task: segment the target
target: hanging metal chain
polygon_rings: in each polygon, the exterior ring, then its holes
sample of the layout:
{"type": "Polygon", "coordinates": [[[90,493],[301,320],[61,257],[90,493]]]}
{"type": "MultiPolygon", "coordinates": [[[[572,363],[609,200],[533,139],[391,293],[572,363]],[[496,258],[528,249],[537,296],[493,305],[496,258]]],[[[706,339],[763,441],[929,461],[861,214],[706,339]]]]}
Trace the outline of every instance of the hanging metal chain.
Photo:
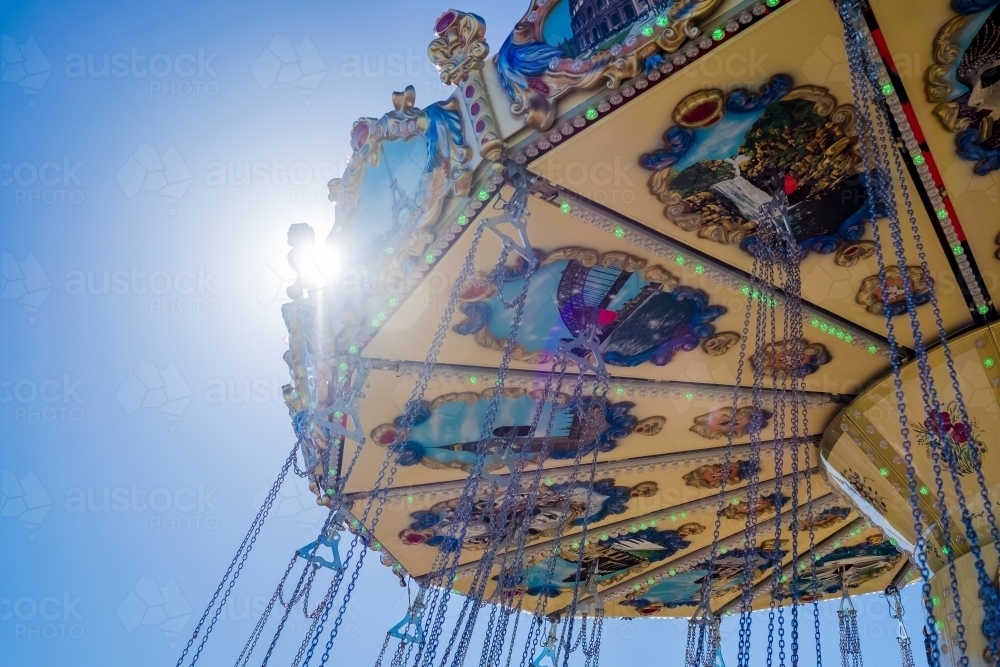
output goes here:
{"type": "Polygon", "coordinates": [[[179,667],[183,664],[186,657],[213,607],[219,603],[191,660],[191,666],[196,663],[225,605],[250,553],[254,546],[279,490],[296,457],[296,447],[292,451],[285,462],[234,557],[194,630],[176,664],[179,667]]]}

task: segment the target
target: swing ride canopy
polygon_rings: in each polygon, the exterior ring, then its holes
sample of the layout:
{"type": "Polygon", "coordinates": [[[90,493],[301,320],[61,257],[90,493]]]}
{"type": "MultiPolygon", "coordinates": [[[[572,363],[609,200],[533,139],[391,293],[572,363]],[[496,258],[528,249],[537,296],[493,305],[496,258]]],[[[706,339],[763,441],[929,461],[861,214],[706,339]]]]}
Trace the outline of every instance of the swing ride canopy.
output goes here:
{"type": "MultiPolygon", "coordinates": [[[[998,0],[873,0],[865,18],[893,81],[884,94],[898,96],[920,149],[905,171],[930,272],[907,266],[915,311],[929,343],[937,338],[929,290],[935,289],[969,419],[964,424],[940,349],[929,353],[943,414],[931,419],[924,410],[900,268],[879,281],[843,27],[831,0],[610,0],[533,0],[512,32],[487,45],[485,23],[475,15],[449,9],[437,20],[428,54],[454,92],[447,100],[418,107],[413,87],[393,95],[391,112],[355,123],[346,173],[329,184],[337,222],[325,241],[298,224],[288,234],[297,281],[285,307],[292,381],[285,392],[318,502],[327,504],[345,469],[346,524],[399,575],[432,580],[442,552],[459,554],[452,589],[465,594],[480,560],[496,539],[496,507],[484,487],[509,483],[517,456],[545,469],[535,498],[526,491],[514,501],[515,525],[527,525],[517,582],[505,596],[548,597],[548,613],[566,609],[579,582],[581,610],[600,601],[609,617],[692,616],[711,566],[713,611],[725,612],[740,602],[747,512],[757,515],[755,607],[768,607],[774,567],[787,598],[840,597],[841,572],[852,593],[874,592],[920,579],[907,557],[916,541],[884,312],[897,324],[904,394],[931,571],[970,549],[956,520],[946,541],[940,508],[957,509],[956,493],[937,487],[927,443],[942,421],[973,513],[983,513],[975,481],[980,471],[991,489],[999,483],[1000,323],[994,326],[998,245],[997,171],[1000,167],[998,0]],[[757,349],[743,326],[761,205],[772,198],[774,175],[787,198],[789,226],[800,247],[804,329],[800,364],[794,368],[787,339],[757,349]],[[751,459],[753,437],[765,452],[789,415],[766,409],[753,419],[751,371],[740,372],[740,353],[772,378],[804,376],[806,441],[787,454],[779,484],[773,458],[751,459]],[[519,195],[508,175],[522,170],[528,182],[526,239],[539,263],[530,282],[507,370],[503,352],[529,265],[517,251],[504,255],[500,236],[473,231],[519,195]],[[578,384],[572,362],[560,383],[557,348],[595,326],[609,378],[603,386],[593,374],[578,384]],[[483,489],[467,517],[457,513],[492,401],[497,410],[485,446],[483,489]],[[409,423],[403,418],[429,349],[437,361],[409,423]],[[462,283],[454,317],[447,311],[453,287],[477,237],[473,278],[462,283]],[[575,559],[581,543],[596,586],[583,591],[575,559]],[[797,559],[789,546],[792,512],[809,504],[809,520],[799,510],[797,559]],[[377,526],[365,512],[375,487],[385,489],[377,526]],[[348,400],[339,403],[329,385],[350,384],[348,400]],[[536,415],[547,381],[560,388],[536,415]],[[714,525],[721,515],[717,557],[710,559],[714,525]],[[749,484],[758,485],[756,508],[746,501],[749,484]],[[442,341],[434,338],[443,318],[449,322],[442,341]],[[724,454],[730,431],[734,440],[727,468],[724,454]],[[398,464],[386,478],[387,453],[398,464]]],[[[777,332],[783,331],[785,312],[780,298],[774,304],[777,332]]],[[[497,564],[482,597],[489,597],[501,578],[497,564]]],[[[995,573],[995,550],[983,551],[995,573]]],[[[993,542],[983,524],[980,545],[993,542]]]]}

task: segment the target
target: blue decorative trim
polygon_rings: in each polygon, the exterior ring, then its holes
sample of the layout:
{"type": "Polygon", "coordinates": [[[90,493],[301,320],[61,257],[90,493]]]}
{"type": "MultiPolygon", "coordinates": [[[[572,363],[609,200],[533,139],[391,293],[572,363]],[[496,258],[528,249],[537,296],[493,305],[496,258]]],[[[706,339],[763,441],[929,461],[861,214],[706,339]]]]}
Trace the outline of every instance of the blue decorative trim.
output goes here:
{"type": "Polygon", "coordinates": [[[776,75],[767,83],[762,86],[759,91],[754,92],[744,89],[734,90],[726,99],[725,106],[727,111],[742,113],[754,112],[765,108],[785,97],[792,88],[792,79],[784,75],[776,75]]]}
{"type": "Polygon", "coordinates": [[[663,134],[664,148],[640,156],[640,166],[652,171],[658,171],[672,166],[682,159],[693,145],[695,140],[695,134],[692,129],[674,125],[663,134]]]}

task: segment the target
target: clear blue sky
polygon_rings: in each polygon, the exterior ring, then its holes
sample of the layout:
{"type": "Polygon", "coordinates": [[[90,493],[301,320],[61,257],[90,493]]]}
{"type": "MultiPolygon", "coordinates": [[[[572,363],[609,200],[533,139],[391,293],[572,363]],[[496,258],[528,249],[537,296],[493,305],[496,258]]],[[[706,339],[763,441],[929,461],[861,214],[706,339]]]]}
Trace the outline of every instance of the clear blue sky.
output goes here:
{"type": "MultiPolygon", "coordinates": [[[[102,1],[83,3],[4,2],[0,7],[4,74],[0,89],[0,237],[4,280],[0,310],[0,463],[4,506],[0,522],[0,653],[4,666],[171,665],[229,559],[293,440],[279,388],[287,379],[280,305],[288,272],[282,256],[287,225],[306,221],[325,233],[334,215],[323,184],[343,169],[351,124],[359,115],[379,116],[390,108],[390,93],[412,82],[421,106],[446,94],[424,54],[435,18],[449,5],[439,2],[221,2],[121,3],[102,1]]],[[[321,517],[298,479],[284,493],[216,633],[220,651],[201,664],[228,664],[222,655],[248,634],[292,550],[308,542],[321,517]]],[[[405,592],[373,558],[362,577],[337,648],[338,664],[371,665],[386,629],[405,613],[405,592]]],[[[608,622],[602,664],[680,664],[684,623],[670,621],[608,622]]],[[[898,665],[894,626],[881,599],[861,601],[862,640],[869,664],[898,665]]],[[[523,11],[522,2],[468,1],[458,7],[484,15],[494,51],[523,11]]],[[[836,663],[836,615],[825,611],[827,665],[836,663]]],[[[913,589],[906,596],[916,622],[913,589]]]]}

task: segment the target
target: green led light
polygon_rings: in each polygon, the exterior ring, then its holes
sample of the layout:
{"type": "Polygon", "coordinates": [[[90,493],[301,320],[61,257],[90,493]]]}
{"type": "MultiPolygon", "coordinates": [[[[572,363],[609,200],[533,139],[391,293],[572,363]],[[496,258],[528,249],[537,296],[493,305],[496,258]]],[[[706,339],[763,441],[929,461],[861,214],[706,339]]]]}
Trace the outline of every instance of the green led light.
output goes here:
{"type": "Polygon", "coordinates": [[[647,584],[649,585],[653,585],[655,582],[655,580],[651,577],[650,576],[647,580],[647,584]]]}
{"type": "Polygon", "coordinates": [[[594,108],[590,108],[585,111],[585,116],[587,120],[595,120],[598,116],[598,111],[594,108]]]}
{"type": "Polygon", "coordinates": [[[656,520],[650,520],[649,523],[650,527],[656,528],[657,522],[656,520]]]}
{"type": "Polygon", "coordinates": [[[335,468],[331,468],[328,470],[328,474],[332,476],[336,475],[337,473],[337,469],[335,468]]]}
{"type": "Polygon", "coordinates": [[[624,387],[620,386],[618,386],[615,391],[618,396],[623,395],[624,391],[624,387]]]}
{"type": "Polygon", "coordinates": [[[680,266],[684,265],[686,261],[684,257],[680,256],[679,256],[675,258],[675,263],[680,266]]]}
{"type": "Polygon", "coordinates": [[[841,330],[837,330],[835,334],[837,338],[842,339],[845,337],[845,332],[841,330]]]}
{"type": "Polygon", "coordinates": [[[995,360],[991,358],[987,358],[983,360],[983,365],[987,368],[992,368],[995,364],[995,360]]]}
{"type": "Polygon", "coordinates": [[[959,256],[963,254],[964,254],[964,250],[962,246],[961,245],[957,245],[952,248],[952,251],[955,256],[959,256]]]}
{"type": "Polygon", "coordinates": [[[749,295],[750,291],[750,287],[748,286],[744,286],[741,288],[741,292],[745,295],[749,295]]]}
{"type": "Polygon", "coordinates": [[[675,576],[677,572],[676,569],[672,568],[670,570],[669,568],[668,574],[671,576],[675,576]]]}
{"type": "Polygon", "coordinates": [[[625,231],[622,227],[617,227],[614,232],[614,235],[618,238],[623,238],[625,235],[625,231]]]}
{"type": "Polygon", "coordinates": [[[572,209],[571,205],[567,202],[563,202],[560,206],[560,210],[564,213],[569,213],[572,209]]]}
{"type": "Polygon", "coordinates": [[[490,198],[490,194],[488,191],[484,190],[480,190],[477,194],[478,199],[481,201],[485,201],[489,199],[490,198]]]}
{"type": "Polygon", "coordinates": [[[788,576],[786,575],[781,575],[780,580],[782,583],[787,582],[788,578],[788,576]]]}
{"type": "Polygon", "coordinates": [[[666,27],[669,23],[668,17],[663,15],[658,15],[655,20],[657,26],[662,27],[666,27]]]}
{"type": "Polygon", "coordinates": [[[544,481],[545,485],[548,486],[552,486],[553,482],[552,478],[550,477],[546,477],[544,481]]]}
{"type": "Polygon", "coordinates": [[[941,630],[943,626],[943,623],[940,619],[935,621],[935,627],[937,630],[941,630]]]}
{"type": "Polygon", "coordinates": [[[390,246],[385,249],[385,253],[388,254],[393,254],[394,250],[395,249],[391,246],[390,246]]]}
{"type": "Polygon", "coordinates": [[[739,504],[739,499],[734,497],[731,501],[731,504],[735,506],[739,504]]]}
{"type": "Polygon", "coordinates": [[[689,401],[693,400],[693,393],[691,392],[686,392],[685,395],[685,399],[689,401]]]}
{"type": "Polygon", "coordinates": [[[406,502],[408,503],[412,503],[414,500],[414,498],[412,494],[408,494],[407,497],[406,502]]]}
{"type": "Polygon", "coordinates": [[[640,525],[640,529],[645,530],[648,528],[648,524],[646,523],[641,523],[640,525]]]}
{"type": "Polygon", "coordinates": [[[725,31],[720,28],[713,30],[712,37],[714,41],[721,41],[725,36],[725,31]]]}
{"type": "Polygon", "coordinates": [[[919,493],[922,495],[928,495],[929,491],[928,487],[924,485],[919,488],[919,493]]]}
{"type": "Polygon", "coordinates": [[[813,328],[817,328],[818,327],[820,323],[818,319],[814,318],[810,320],[810,324],[813,328]]]}
{"type": "Polygon", "coordinates": [[[638,527],[634,524],[629,528],[630,532],[634,533],[638,532],[638,527]]]}
{"type": "Polygon", "coordinates": [[[886,96],[891,95],[894,91],[893,87],[891,83],[885,83],[881,88],[882,93],[886,96]]]}
{"type": "Polygon", "coordinates": [[[427,264],[431,264],[435,262],[435,258],[433,254],[428,254],[424,256],[424,260],[427,264]]]}
{"type": "Polygon", "coordinates": [[[457,219],[457,223],[461,226],[462,226],[466,225],[469,221],[469,220],[468,216],[464,214],[460,214],[457,219]]]}
{"type": "Polygon", "coordinates": [[[807,564],[805,563],[800,563],[799,565],[799,569],[801,570],[805,570],[807,568],[807,564]]]}
{"type": "Polygon", "coordinates": [[[841,544],[841,543],[839,540],[834,542],[834,546],[835,548],[839,548],[841,544]]]}
{"type": "Polygon", "coordinates": [[[343,417],[343,413],[340,411],[336,411],[333,416],[334,416],[335,419],[340,419],[343,417]]]}
{"type": "Polygon", "coordinates": [[[579,547],[579,542],[577,541],[573,541],[571,545],[572,548],[574,549],[578,549],[579,547]]]}
{"type": "Polygon", "coordinates": [[[694,267],[694,272],[699,275],[700,275],[704,274],[705,270],[704,266],[703,266],[699,264],[694,267]]]}
{"type": "Polygon", "coordinates": [[[890,538],[890,544],[893,546],[897,546],[898,544],[897,540],[894,538],[890,538]]]}
{"type": "Polygon", "coordinates": [[[721,547],[720,548],[720,553],[722,554],[726,554],[728,551],[727,547],[723,546],[721,547]]]}
{"type": "Polygon", "coordinates": [[[951,549],[946,545],[947,546],[943,546],[941,550],[945,555],[949,554],[951,551],[951,549]]]}
{"type": "Polygon", "coordinates": [[[349,365],[345,362],[341,362],[343,363],[339,364],[339,369],[343,371],[343,370],[347,370],[348,366],[349,365]]]}
{"type": "Polygon", "coordinates": [[[670,516],[670,520],[676,522],[677,520],[677,516],[674,514],[670,516]]]}
{"type": "Polygon", "coordinates": [[[913,157],[913,163],[917,165],[921,165],[925,164],[926,160],[923,155],[918,155],[913,157]]]}
{"type": "Polygon", "coordinates": [[[642,587],[638,584],[634,584],[633,588],[635,591],[639,591],[641,588],[642,587]]]}
{"type": "Polygon", "coordinates": [[[948,217],[948,211],[945,209],[941,209],[936,212],[937,217],[942,220],[948,217]]]}
{"type": "Polygon", "coordinates": [[[980,314],[984,314],[988,313],[989,309],[989,305],[984,304],[980,306],[977,309],[980,314]]]}
{"type": "Polygon", "coordinates": [[[886,477],[889,475],[889,471],[887,468],[883,467],[879,469],[881,476],[886,477]]]}
{"type": "Polygon", "coordinates": [[[478,381],[478,377],[474,375],[473,375],[469,377],[469,383],[475,385],[478,381]]]}
{"type": "Polygon", "coordinates": [[[780,0],[767,0],[766,5],[771,8],[777,7],[780,3],[780,0]]]}
{"type": "Polygon", "coordinates": [[[936,607],[940,604],[940,599],[937,597],[932,597],[932,604],[935,608],[936,607]]]}
{"type": "Polygon", "coordinates": [[[645,25],[641,30],[641,34],[646,37],[651,37],[654,33],[654,28],[650,25],[645,25]]]}
{"type": "Polygon", "coordinates": [[[391,298],[388,302],[391,307],[395,307],[398,303],[397,299],[395,298],[391,298]]]}
{"type": "Polygon", "coordinates": [[[606,533],[602,533],[601,538],[602,541],[607,541],[609,538],[608,534],[606,533]]]}
{"type": "Polygon", "coordinates": [[[685,519],[687,517],[687,513],[685,512],[681,512],[680,515],[682,519],[685,519]]]}
{"type": "Polygon", "coordinates": [[[326,490],[326,494],[331,496],[334,495],[334,489],[332,488],[327,488],[326,490]]]}
{"type": "Polygon", "coordinates": [[[869,344],[867,348],[868,352],[872,354],[876,353],[878,349],[876,345],[874,344],[869,344]]]}
{"type": "Polygon", "coordinates": [[[351,354],[355,354],[359,351],[356,345],[352,345],[348,348],[348,352],[351,354]]]}

